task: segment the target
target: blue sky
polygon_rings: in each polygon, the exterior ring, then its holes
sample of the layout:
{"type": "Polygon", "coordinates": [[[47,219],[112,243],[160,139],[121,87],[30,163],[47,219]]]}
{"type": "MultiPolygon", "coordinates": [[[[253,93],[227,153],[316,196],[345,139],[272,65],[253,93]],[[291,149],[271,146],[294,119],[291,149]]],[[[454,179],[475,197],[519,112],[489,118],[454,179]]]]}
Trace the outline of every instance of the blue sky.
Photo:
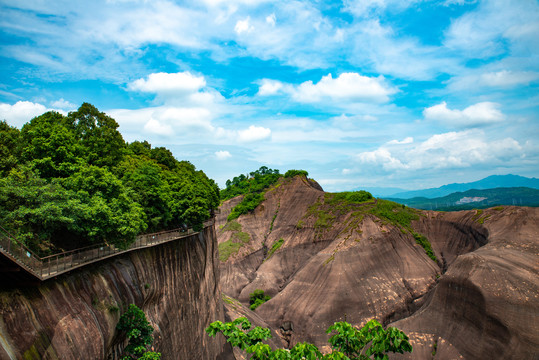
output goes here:
{"type": "Polygon", "coordinates": [[[243,0],[155,1],[130,0],[84,1],[0,0],[0,117],[18,128],[35,116],[52,109],[66,113],[88,101],[115,118],[126,141],[147,140],[154,146],[167,146],[179,160],[188,160],[223,185],[228,178],[257,169],[262,165],[285,170],[292,168],[306,169],[326,190],[335,191],[377,186],[416,189],[477,180],[492,174],[514,174],[539,177],[539,3],[535,1],[398,0],[288,1],[243,0]]]}

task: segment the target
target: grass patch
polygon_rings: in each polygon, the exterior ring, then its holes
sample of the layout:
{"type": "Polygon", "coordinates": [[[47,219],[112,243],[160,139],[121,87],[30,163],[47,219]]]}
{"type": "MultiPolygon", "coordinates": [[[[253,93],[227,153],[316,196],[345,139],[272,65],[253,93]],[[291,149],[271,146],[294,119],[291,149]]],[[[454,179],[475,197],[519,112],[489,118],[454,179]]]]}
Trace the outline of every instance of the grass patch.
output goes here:
{"type": "Polygon", "coordinates": [[[243,243],[247,243],[250,241],[250,237],[249,233],[242,232],[238,232],[234,234],[233,233],[232,239],[237,240],[243,243]]]}
{"type": "Polygon", "coordinates": [[[411,230],[411,221],[419,219],[417,212],[413,209],[406,207],[403,208],[401,205],[391,201],[386,200],[378,199],[377,204],[370,209],[369,213],[373,214],[379,218],[399,227],[411,230]]]}
{"type": "Polygon", "coordinates": [[[475,221],[477,221],[477,219],[479,219],[483,212],[483,210],[482,209],[478,209],[477,211],[476,209],[476,214],[474,215],[472,219],[475,221]]]}
{"type": "Polygon", "coordinates": [[[303,220],[299,220],[297,224],[296,225],[296,229],[300,230],[301,229],[303,228],[304,224],[303,220]]]}
{"type": "Polygon", "coordinates": [[[269,251],[266,259],[269,259],[283,244],[285,239],[281,238],[279,240],[273,243],[271,248],[269,251]]]}
{"type": "Polygon", "coordinates": [[[242,229],[242,225],[236,221],[232,220],[233,221],[228,221],[224,226],[222,230],[223,231],[241,231],[242,229]]]}
{"type": "Polygon", "coordinates": [[[494,207],[493,210],[497,211],[501,211],[505,208],[502,206],[496,206],[498,207],[494,207]]]}
{"type": "Polygon", "coordinates": [[[328,212],[320,211],[318,213],[318,217],[314,225],[315,229],[326,229],[331,227],[336,217],[332,214],[328,212]]]}
{"type": "Polygon", "coordinates": [[[225,262],[226,262],[231,255],[236,254],[237,254],[239,250],[243,245],[242,243],[235,242],[231,240],[227,240],[227,241],[221,243],[218,247],[219,253],[219,257],[220,261],[225,262]]]}
{"type": "Polygon", "coordinates": [[[424,235],[417,233],[413,232],[412,235],[414,236],[416,243],[422,246],[426,253],[433,261],[437,261],[437,257],[435,255],[433,251],[430,243],[428,239],[424,235]]]}

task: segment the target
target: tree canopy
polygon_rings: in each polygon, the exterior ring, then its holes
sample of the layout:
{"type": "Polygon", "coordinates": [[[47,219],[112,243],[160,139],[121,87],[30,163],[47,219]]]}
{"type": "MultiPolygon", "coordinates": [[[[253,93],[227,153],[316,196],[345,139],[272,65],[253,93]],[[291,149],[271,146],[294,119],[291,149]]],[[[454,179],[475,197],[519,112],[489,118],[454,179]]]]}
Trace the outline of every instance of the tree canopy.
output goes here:
{"type": "Polygon", "coordinates": [[[4,121],[0,122],[0,225],[32,249],[43,255],[60,250],[65,250],[102,242],[126,246],[140,233],[164,230],[185,225],[201,230],[203,223],[219,205],[219,190],[215,182],[188,162],[176,160],[170,150],[163,147],[153,147],[147,141],[126,143],[118,129],[119,125],[115,120],[88,103],[84,103],[78,110],[65,115],[52,111],[34,118],[23,126],[21,130],[10,126],[4,121]]]}

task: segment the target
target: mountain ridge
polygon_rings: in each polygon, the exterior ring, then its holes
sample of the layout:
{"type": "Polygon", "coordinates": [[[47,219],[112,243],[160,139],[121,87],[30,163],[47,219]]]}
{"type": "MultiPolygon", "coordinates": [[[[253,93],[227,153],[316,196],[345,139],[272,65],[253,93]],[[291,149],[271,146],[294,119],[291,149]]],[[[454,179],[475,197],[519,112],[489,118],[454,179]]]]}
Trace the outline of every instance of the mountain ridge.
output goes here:
{"type": "Polygon", "coordinates": [[[385,198],[391,198],[408,199],[416,197],[420,197],[433,198],[446,196],[455,192],[462,192],[468,190],[475,189],[479,190],[496,188],[501,187],[526,187],[539,189],[539,179],[533,177],[531,178],[518,175],[508,174],[506,175],[492,175],[476,181],[465,183],[454,183],[448,184],[435,188],[431,188],[415,190],[404,190],[392,193],[390,188],[381,188],[377,187],[364,189],[373,193],[373,195],[385,198]]]}

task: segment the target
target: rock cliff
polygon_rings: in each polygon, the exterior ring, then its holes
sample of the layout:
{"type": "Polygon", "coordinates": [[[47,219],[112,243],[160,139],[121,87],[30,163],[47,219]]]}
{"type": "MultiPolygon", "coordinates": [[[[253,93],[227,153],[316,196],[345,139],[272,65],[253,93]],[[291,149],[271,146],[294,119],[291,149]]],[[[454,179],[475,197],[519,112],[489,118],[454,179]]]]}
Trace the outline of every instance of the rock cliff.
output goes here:
{"type": "Polygon", "coordinates": [[[188,238],[125,254],[45,282],[38,286],[0,291],[0,359],[96,359],[117,358],[120,350],[122,341],[115,330],[116,323],[128,304],[133,303],[142,309],[155,330],[153,348],[162,354],[164,359],[217,359],[225,347],[223,339],[205,336],[204,330],[210,322],[219,319],[224,320],[219,283],[219,271],[214,227],[210,227],[198,234],[188,238]]]}
{"type": "Polygon", "coordinates": [[[234,224],[225,220],[236,198],[225,203],[217,222],[220,249],[230,242],[241,242],[240,249],[221,261],[221,285],[225,293],[245,304],[253,289],[262,289],[273,298],[256,309],[256,313],[278,333],[289,347],[300,341],[310,341],[323,348],[328,343],[325,331],[333,322],[344,320],[359,326],[371,318],[376,318],[386,325],[395,325],[409,333],[415,350],[410,357],[415,359],[492,358],[532,358],[539,353],[539,276],[539,208],[500,207],[487,210],[442,213],[393,208],[383,216],[376,215],[377,202],[347,206],[331,201],[331,197],[303,177],[282,181],[266,193],[265,200],[253,213],[241,216],[234,224]],[[414,238],[414,234],[424,235],[431,244],[436,260],[431,259],[414,238]],[[399,216],[416,213],[409,226],[400,224],[399,216]],[[283,324],[292,325],[293,331],[282,332],[283,324]]]}

